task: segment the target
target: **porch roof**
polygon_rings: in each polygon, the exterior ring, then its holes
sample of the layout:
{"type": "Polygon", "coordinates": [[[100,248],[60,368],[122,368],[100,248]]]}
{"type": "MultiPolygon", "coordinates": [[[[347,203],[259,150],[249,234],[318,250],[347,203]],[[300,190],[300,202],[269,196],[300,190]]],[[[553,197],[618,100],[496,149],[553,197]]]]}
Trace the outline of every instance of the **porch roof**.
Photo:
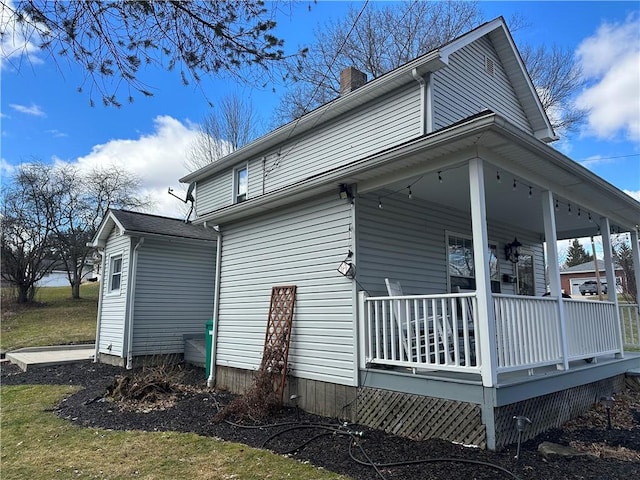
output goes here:
{"type": "Polygon", "coordinates": [[[552,191],[565,211],[572,205],[574,215],[557,215],[558,238],[595,235],[597,231],[596,223],[589,222],[589,216],[596,221],[602,216],[610,219],[613,225],[628,231],[640,224],[640,203],[576,162],[518,128],[496,113],[486,111],[446,128],[393,147],[366,158],[349,163],[335,169],[258,197],[208,213],[198,218],[197,222],[209,222],[220,224],[261,213],[325,192],[338,191],[339,185],[356,183],[360,194],[379,190],[393,192],[412,184],[412,197],[421,198],[463,211],[470,211],[467,161],[478,156],[490,164],[485,170],[485,189],[488,218],[523,229],[540,233],[544,231],[541,204],[528,198],[529,186],[534,194],[547,190],[552,191]],[[496,182],[491,165],[502,172],[502,184],[496,182]],[[513,178],[520,187],[516,198],[512,189],[513,178]],[[442,172],[443,183],[438,182],[438,172],[442,172]]]}

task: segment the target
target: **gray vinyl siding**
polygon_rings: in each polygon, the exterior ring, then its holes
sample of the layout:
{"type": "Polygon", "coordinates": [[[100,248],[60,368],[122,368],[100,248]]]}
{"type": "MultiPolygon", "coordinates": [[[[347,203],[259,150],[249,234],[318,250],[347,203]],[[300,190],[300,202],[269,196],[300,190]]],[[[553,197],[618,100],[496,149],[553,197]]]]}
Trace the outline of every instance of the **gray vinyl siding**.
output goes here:
{"type": "Polygon", "coordinates": [[[253,370],[260,365],[269,311],[271,288],[278,285],[297,285],[297,293],[289,358],[291,373],[297,377],[350,385],[355,381],[353,283],[339,274],[336,269],[349,250],[349,228],[351,220],[351,208],[349,203],[325,196],[291,208],[223,227],[222,269],[217,356],[217,365],[253,370]]]}
{"type": "Polygon", "coordinates": [[[451,55],[449,66],[432,74],[434,130],[440,129],[487,109],[491,110],[503,116],[528,133],[533,133],[520,103],[491,42],[486,36],[451,55]],[[488,75],[485,70],[485,57],[492,58],[494,65],[494,76],[488,75]]]}
{"type": "Polygon", "coordinates": [[[122,357],[124,349],[125,322],[128,296],[127,292],[129,276],[130,242],[130,236],[119,236],[114,228],[107,240],[104,253],[106,255],[105,270],[101,284],[102,303],[99,342],[99,352],[116,356],[122,357]],[[122,269],[120,289],[117,293],[109,292],[110,276],[110,257],[122,254],[122,269]]]}
{"type": "Polygon", "coordinates": [[[196,215],[200,216],[223,206],[228,205],[232,202],[233,194],[233,171],[229,170],[217,174],[214,176],[198,182],[196,186],[195,196],[196,200],[195,205],[196,215]]]}
{"type": "Polygon", "coordinates": [[[147,238],[138,250],[133,327],[133,356],[144,355],[183,353],[184,349],[183,335],[197,334],[204,338],[205,322],[212,317],[213,307],[215,260],[216,247],[214,243],[174,241],[147,238]]]}
{"type": "MultiPolygon", "coordinates": [[[[250,159],[248,169],[248,199],[265,194],[366,157],[380,151],[421,135],[420,100],[420,89],[417,82],[412,82],[405,87],[366,106],[353,111],[335,121],[325,124],[320,122],[316,128],[298,138],[294,137],[276,149],[250,159]]],[[[201,215],[229,205],[232,200],[233,178],[231,169],[199,183],[197,190],[197,214],[201,215]]]]}
{"type": "MultiPolygon", "coordinates": [[[[400,280],[405,294],[438,294],[447,292],[447,232],[471,237],[471,221],[470,214],[425,201],[390,196],[385,199],[383,209],[378,208],[378,197],[370,194],[357,198],[356,218],[358,243],[357,248],[358,282],[371,295],[386,295],[385,278],[400,280]]],[[[544,294],[544,271],[541,246],[535,235],[530,232],[514,231],[509,227],[489,222],[488,229],[489,242],[496,245],[501,274],[514,274],[513,265],[504,258],[504,244],[513,241],[514,234],[534,255],[536,278],[536,295],[544,294]]],[[[514,285],[501,283],[501,293],[514,294],[514,285]]]]}

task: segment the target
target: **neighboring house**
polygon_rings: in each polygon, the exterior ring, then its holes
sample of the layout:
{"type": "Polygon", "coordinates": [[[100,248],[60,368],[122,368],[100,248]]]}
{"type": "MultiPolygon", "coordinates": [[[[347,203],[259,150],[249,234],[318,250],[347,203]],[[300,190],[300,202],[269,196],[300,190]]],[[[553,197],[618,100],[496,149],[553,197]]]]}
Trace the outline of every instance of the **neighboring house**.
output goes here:
{"type": "MultiPolygon", "coordinates": [[[[48,268],[51,269],[41,280],[36,283],[37,287],[59,287],[70,286],[70,284],[66,267],[63,262],[56,260],[50,260],[48,268]]],[[[86,281],[93,276],[93,265],[86,263],[82,270],[82,281],[86,281]]]]}
{"type": "MultiPolygon", "coordinates": [[[[595,272],[595,266],[593,260],[582,264],[569,267],[563,267],[560,273],[562,290],[572,295],[580,295],[579,286],[586,281],[593,281],[597,280],[595,272]]],[[[614,273],[616,289],[617,293],[621,293],[626,290],[626,284],[623,270],[618,264],[614,263],[614,273]]],[[[601,259],[597,260],[600,280],[600,284],[607,284],[606,277],[605,262],[601,259]]]]}
{"type": "Polygon", "coordinates": [[[500,17],[354,90],[364,79],[354,68],[343,71],[341,97],[180,180],[195,185],[195,224],[218,225],[215,302],[210,384],[241,392],[260,364],[273,285],[297,285],[297,294],[290,347],[288,392],[303,409],[349,419],[415,438],[438,437],[497,449],[519,438],[513,415],[525,415],[533,421],[523,438],[531,437],[591,407],[593,400],[622,388],[625,371],[640,368],[640,356],[623,353],[615,294],[610,293],[606,303],[562,299],[556,240],[594,235],[599,227],[603,234],[605,277],[613,283],[610,228],[631,234],[637,269],[640,273],[637,226],[640,219],[640,203],[546,144],[556,137],[504,22],[500,17]],[[545,298],[545,238],[551,295],[545,298]]]}
{"type": "Polygon", "coordinates": [[[132,367],[136,358],[170,354],[183,355],[185,346],[185,337],[197,336],[204,340],[206,321],[212,318],[213,311],[216,231],[201,225],[193,225],[177,219],[156,216],[121,210],[108,210],[92,242],[102,253],[102,281],[99,298],[96,340],[96,359],[102,362],[132,367]]]}

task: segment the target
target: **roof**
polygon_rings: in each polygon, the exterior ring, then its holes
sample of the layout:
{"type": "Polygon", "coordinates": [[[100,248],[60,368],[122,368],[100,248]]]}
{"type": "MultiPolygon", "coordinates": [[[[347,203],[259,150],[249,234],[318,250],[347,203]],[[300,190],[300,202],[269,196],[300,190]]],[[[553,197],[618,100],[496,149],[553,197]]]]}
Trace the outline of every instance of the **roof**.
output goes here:
{"type": "MultiPolygon", "coordinates": [[[[575,273],[591,273],[595,272],[594,262],[592,261],[587,262],[569,267],[565,267],[561,270],[560,274],[575,273]]],[[[597,259],[598,270],[604,272],[605,270],[605,264],[603,260],[597,259]]],[[[620,265],[614,262],[614,269],[616,270],[621,269],[620,265]]]]}
{"type": "Polygon", "coordinates": [[[282,126],[236,151],[204,167],[181,178],[180,182],[189,183],[201,180],[250,158],[254,158],[279,145],[315,128],[320,122],[327,123],[348,112],[408,83],[415,82],[415,75],[423,76],[430,72],[434,72],[448,65],[449,57],[458,50],[486,35],[491,39],[512,82],[537,139],[549,142],[557,139],[551,125],[503,18],[500,17],[486,23],[448,43],[421,56],[369,82],[350,93],[343,95],[290,123],[282,126]]]}
{"type": "Polygon", "coordinates": [[[214,229],[185,222],[179,219],[123,210],[110,209],[104,218],[92,242],[93,246],[103,246],[114,226],[119,229],[121,235],[138,236],[143,237],[156,236],[207,241],[215,241],[217,233],[214,229]]]}

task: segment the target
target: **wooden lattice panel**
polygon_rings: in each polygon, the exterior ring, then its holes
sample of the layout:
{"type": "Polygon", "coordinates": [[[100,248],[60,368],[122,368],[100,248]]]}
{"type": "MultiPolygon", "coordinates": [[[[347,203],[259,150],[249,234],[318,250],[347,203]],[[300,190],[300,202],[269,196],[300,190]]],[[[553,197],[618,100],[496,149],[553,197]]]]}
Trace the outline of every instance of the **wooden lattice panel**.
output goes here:
{"type": "Polygon", "coordinates": [[[469,403],[371,388],[363,388],[359,390],[357,401],[357,414],[358,422],[387,432],[416,440],[422,440],[430,438],[439,438],[471,445],[486,446],[486,431],[482,418],[480,406],[469,403]]]}
{"type": "Polygon", "coordinates": [[[270,373],[273,377],[275,390],[282,401],[288,366],[288,357],[296,293],[296,285],[291,286],[273,286],[272,290],[270,307],[261,366],[261,370],[270,373]]]}
{"type": "Polygon", "coordinates": [[[495,414],[496,438],[496,448],[500,449],[510,444],[517,442],[518,434],[516,427],[516,422],[513,417],[519,415],[529,418],[532,423],[522,435],[522,441],[533,438],[539,434],[552,428],[560,427],[565,422],[580,415],[588,410],[603,396],[607,396],[622,389],[624,384],[624,376],[619,376],[549,394],[497,408],[495,414]]]}

